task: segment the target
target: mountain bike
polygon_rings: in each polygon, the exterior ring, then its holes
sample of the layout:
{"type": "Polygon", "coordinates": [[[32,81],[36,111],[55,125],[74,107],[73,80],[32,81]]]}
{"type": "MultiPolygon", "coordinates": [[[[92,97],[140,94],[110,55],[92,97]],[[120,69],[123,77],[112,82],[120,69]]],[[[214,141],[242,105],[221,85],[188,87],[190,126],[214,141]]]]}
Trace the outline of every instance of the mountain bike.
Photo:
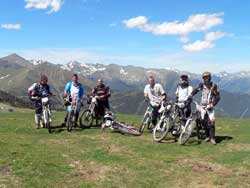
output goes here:
{"type": "Polygon", "coordinates": [[[108,127],[112,130],[114,131],[118,131],[124,134],[129,134],[135,136],[139,136],[142,134],[138,131],[137,131],[135,127],[124,122],[115,122],[115,115],[111,112],[107,112],[104,116],[104,123],[102,123],[102,130],[103,130],[108,127]]]}
{"type": "Polygon", "coordinates": [[[179,114],[180,103],[173,103],[170,101],[167,103],[162,105],[159,111],[160,115],[160,119],[157,124],[153,130],[153,132],[152,136],[154,141],[159,142],[160,142],[165,139],[168,133],[171,132],[171,134],[175,137],[179,136],[180,132],[181,123],[180,119],[179,114]]]}
{"type": "MultiPolygon", "coordinates": [[[[139,127],[139,131],[141,134],[145,131],[144,130],[146,126],[148,130],[152,130],[154,127],[154,125],[152,123],[153,109],[154,111],[153,106],[160,106],[162,102],[162,100],[158,98],[154,97],[152,101],[150,101],[145,113],[144,114],[143,118],[141,122],[140,129],[139,127]]],[[[147,102],[149,101],[144,101],[147,102]]]]}
{"type": "Polygon", "coordinates": [[[205,124],[207,121],[207,117],[201,114],[206,114],[207,112],[207,110],[205,106],[199,105],[196,101],[192,102],[195,104],[195,111],[192,113],[191,113],[190,117],[187,118],[184,128],[183,128],[179,138],[179,143],[180,145],[184,145],[189,139],[191,136],[193,132],[194,128],[196,128],[196,134],[199,140],[200,139],[204,139],[206,135],[205,132],[205,124]]]}
{"type": "Polygon", "coordinates": [[[82,128],[91,128],[89,127],[93,126],[93,123],[95,119],[96,121],[96,125],[97,123],[98,119],[96,115],[97,101],[97,97],[91,96],[89,102],[90,100],[90,103],[88,109],[86,109],[81,113],[80,120],[80,124],[82,128]]]}
{"type": "Polygon", "coordinates": [[[43,97],[32,97],[33,100],[41,100],[42,108],[41,125],[41,127],[43,127],[47,128],[49,133],[51,133],[51,121],[52,121],[51,117],[51,113],[49,100],[49,96],[45,96],[43,97]]]}
{"type": "Polygon", "coordinates": [[[82,105],[79,101],[78,97],[72,97],[71,100],[70,104],[67,108],[67,117],[66,126],[68,131],[71,132],[74,126],[76,125],[77,121],[76,117],[77,113],[77,112],[81,106],[82,105]]]}

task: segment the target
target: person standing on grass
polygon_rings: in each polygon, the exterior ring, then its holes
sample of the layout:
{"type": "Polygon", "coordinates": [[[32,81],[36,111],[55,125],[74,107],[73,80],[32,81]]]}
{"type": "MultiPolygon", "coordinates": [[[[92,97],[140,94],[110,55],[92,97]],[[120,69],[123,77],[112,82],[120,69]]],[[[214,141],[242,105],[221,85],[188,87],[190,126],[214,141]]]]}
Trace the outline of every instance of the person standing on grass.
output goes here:
{"type": "MultiPolygon", "coordinates": [[[[77,101],[77,108],[78,106],[76,113],[76,122],[75,126],[77,126],[77,122],[81,106],[82,106],[84,93],[84,89],[81,83],[78,82],[78,76],[77,74],[73,74],[72,77],[72,81],[67,83],[65,87],[64,94],[64,102],[67,107],[70,105],[70,101],[72,101],[72,99],[76,99],[77,101]]],[[[63,126],[67,125],[66,124],[68,113],[68,111],[66,115],[66,116],[62,125],[63,126]]]]}
{"type": "Polygon", "coordinates": [[[39,129],[41,126],[40,122],[42,114],[42,98],[44,97],[48,97],[52,95],[51,90],[50,92],[50,87],[48,84],[48,77],[45,75],[41,75],[41,78],[39,83],[35,83],[31,85],[28,89],[28,93],[29,97],[32,101],[35,101],[35,124],[37,129],[39,129]]]}
{"type": "Polygon", "coordinates": [[[200,83],[197,88],[195,88],[191,95],[193,96],[197,94],[197,93],[201,91],[202,95],[201,100],[201,106],[204,106],[206,110],[206,114],[204,114],[204,116],[208,116],[208,122],[206,126],[205,125],[206,136],[207,138],[203,141],[210,142],[215,145],[216,144],[215,135],[215,112],[214,108],[218,103],[220,100],[220,94],[218,85],[211,80],[211,73],[209,72],[204,72],[202,75],[203,83],[200,83]]]}
{"type": "Polygon", "coordinates": [[[145,86],[144,91],[144,96],[146,101],[150,100],[149,101],[149,103],[153,109],[152,122],[153,126],[155,126],[157,122],[157,119],[159,115],[159,113],[158,111],[160,107],[160,101],[166,100],[166,94],[161,84],[157,83],[155,83],[155,78],[152,76],[151,75],[148,79],[148,84],[145,86]]]}
{"type": "Polygon", "coordinates": [[[97,112],[98,116],[103,117],[105,113],[105,111],[109,111],[110,109],[109,102],[109,98],[111,95],[109,86],[107,86],[104,84],[102,79],[98,79],[97,84],[93,89],[92,91],[92,95],[97,98],[97,112]]]}

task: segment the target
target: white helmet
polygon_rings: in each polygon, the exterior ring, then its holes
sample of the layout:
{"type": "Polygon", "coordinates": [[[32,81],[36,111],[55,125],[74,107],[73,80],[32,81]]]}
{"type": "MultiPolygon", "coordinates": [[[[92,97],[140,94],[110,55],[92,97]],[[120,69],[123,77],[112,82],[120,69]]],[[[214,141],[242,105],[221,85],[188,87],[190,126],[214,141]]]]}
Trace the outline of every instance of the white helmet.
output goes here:
{"type": "Polygon", "coordinates": [[[112,112],[108,111],[110,112],[106,112],[104,116],[105,121],[106,120],[109,120],[114,121],[116,117],[115,116],[112,112]]]}

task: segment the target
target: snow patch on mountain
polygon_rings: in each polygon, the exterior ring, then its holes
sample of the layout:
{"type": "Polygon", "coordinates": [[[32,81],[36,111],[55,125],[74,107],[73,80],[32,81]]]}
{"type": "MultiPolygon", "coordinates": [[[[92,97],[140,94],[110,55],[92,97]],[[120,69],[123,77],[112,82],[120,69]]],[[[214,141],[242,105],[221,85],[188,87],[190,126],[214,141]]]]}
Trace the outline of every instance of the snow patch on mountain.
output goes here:
{"type": "Polygon", "coordinates": [[[120,70],[120,74],[127,75],[128,75],[128,71],[127,73],[122,67],[120,70]]]}
{"type": "Polygon", "coordinates": [[[44,61],[42,60],[30,60],[30,63],[36,66],[36,65],[40,65],[44,63],[44,61]]]}

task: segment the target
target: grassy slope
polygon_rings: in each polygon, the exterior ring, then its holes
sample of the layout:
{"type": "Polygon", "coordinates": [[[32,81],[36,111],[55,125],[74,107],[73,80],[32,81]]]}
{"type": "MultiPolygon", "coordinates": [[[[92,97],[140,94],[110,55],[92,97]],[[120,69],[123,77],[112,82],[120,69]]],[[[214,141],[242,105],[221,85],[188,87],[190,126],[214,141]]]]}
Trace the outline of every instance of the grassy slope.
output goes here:
{"type": "MultiPolygon", "coordinates": [[[[103,133],[100,129],[76,130],[71,133],[61,129],[55,129],[53,134],[48,134],[47,130],[35,130],[33,124],[33,113],[0,113],[0,187],[33,187],[130,187],[158,187],[250,187],[250,150],[249,135],[250,129],[248,120],[219,119],[217,122],[217,131],[221,141],[218,145],[214,146],[207,143],[198,144],[195,139],[187,146],[180,146],[171,139],[161,144],[152,142],[151,134],[147,132],[140,137],[133,137],[110,132],[107,128],[103,133]]],[[[140,120],[140,116],[119,116],[119,120],[125,120],[128,122],[134,122],[138,124],[140,120]]],[[[54,114],[54,124],[59,124],[63,116],[62,112],[54,114]]]]}

